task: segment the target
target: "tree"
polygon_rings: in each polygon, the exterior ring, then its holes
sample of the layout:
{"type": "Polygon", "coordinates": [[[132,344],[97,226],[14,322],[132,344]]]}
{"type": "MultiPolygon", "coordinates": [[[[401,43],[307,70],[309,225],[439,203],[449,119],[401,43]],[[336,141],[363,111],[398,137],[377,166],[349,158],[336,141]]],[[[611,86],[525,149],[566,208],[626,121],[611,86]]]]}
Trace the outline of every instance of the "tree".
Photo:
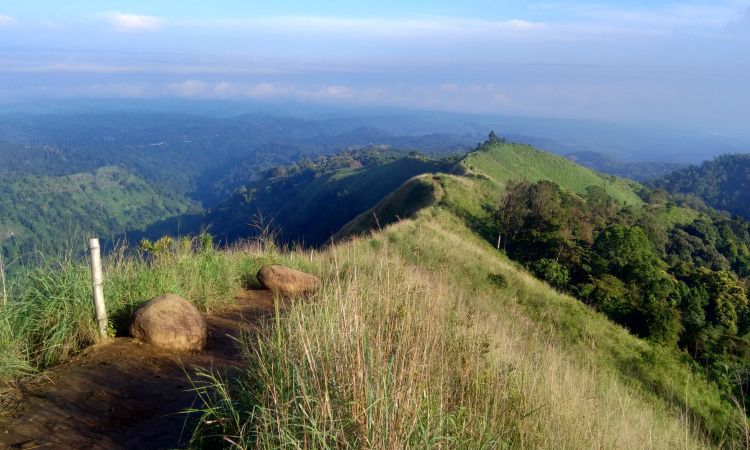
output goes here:
{"type": "Polygon", "coordinates": [[[509,241],[513,240],[522,228],[530,211],[528,204],[528,200],[530,193],[530,184],[525,181],[514,181],[510,180],[506,185],[505,193],[500,200],[497,211],[494,216],[495,227],[497,231],[497,249],[502,248],[506,252],[509,241]]]}
{"type": "Polygon", "coordinates": [[[674,296],[675,284],[665,271],[666,266],[655,252],[644,231],[639,227],[627,227],[616,224],[605,229],[598,235],[594,244],[594,275],[598,277],[608,275],[622,280],[627,297],[614,302],[619,310],[613,319],[626,326],[636,334],[662,342],[676,343],[679,333],[679,314],[676,308],[674,296]]]}

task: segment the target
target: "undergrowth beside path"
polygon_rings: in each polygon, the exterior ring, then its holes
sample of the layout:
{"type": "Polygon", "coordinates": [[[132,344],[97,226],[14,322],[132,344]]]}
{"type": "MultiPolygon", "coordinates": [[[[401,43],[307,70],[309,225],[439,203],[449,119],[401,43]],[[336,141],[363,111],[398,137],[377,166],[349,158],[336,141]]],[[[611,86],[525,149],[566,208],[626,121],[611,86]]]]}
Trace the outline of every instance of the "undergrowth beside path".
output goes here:
{"type": "MultiPolygon", "coordinates": [[[[0,382],[8,383],[62,362],[96,342],[98,334],[93,313],[90,271],[85,261],[63,261],[27,268],[14,276],[9,287],[9,304],[4,308],[0,307],[0,382]]],[[[274,255],[256,248],[219,251],[196,240],[184,239],[180,241],[165,239],[158,251],[128,257],[116,252],[104,261],[104,288],[106,305],[110,321],[110,335],[125,335],[132,312],[145,301],[165,293],[175,293],[191,301],[204,313],[227,305],[242,287],[254,281],[248,274],[254,274],[263,263],[273,259],[274,255]]]]}

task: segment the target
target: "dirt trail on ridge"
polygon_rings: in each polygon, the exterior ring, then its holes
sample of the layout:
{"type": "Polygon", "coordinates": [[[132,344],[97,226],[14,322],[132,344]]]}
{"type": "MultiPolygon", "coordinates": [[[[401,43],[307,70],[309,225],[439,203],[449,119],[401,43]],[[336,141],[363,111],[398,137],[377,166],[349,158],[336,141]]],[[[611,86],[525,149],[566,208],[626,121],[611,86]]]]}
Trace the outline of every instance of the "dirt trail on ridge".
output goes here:
{"type": "Polygon", "coordinates": [[[240,361],[240,353],[235,339],[243,329],[252,331],[262,318],[274,312],[273,296],[268,290],[244,291],[238,298],[234,308],[206,316],[209,327],[208,343],[204,351],[188,353],[173,353],[127,338],[118,338],[110,343],[90,348],[70,362],[54,369],[21,387],[19,401],[6,417],[0,417],[0,449],[157,449],[184,448],[189,440],[195,419],[181,412],[197,402],[188,377],[194,375],[196,368],[211,368],[221,373],[232,369],[240,361]]]}

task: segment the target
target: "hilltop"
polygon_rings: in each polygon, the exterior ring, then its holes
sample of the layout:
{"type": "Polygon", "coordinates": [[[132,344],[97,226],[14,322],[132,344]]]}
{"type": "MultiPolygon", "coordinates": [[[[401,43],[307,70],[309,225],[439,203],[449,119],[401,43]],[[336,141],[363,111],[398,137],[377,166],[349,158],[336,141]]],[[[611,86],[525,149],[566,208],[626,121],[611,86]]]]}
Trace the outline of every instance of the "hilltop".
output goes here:
{"type": "MultiPolygon", "coordinates": [[[[255,182],[241,186],[229,197],[220,203],[203,218],[196,219],[200,226],[206,226],[222,240],[232,242],[238,239],[251,237],[258,232],[249,224],[256,214],[274,222],[281,232],[280,239],[285,242],[303,242],[308,245],[321,245],[334,235],[346,234],[339,230],[348,222],[369,209],[412,177],[432,173],[460,173],[470,177],[475,173],[475,167],[482,167],[481,176],[492,182],[482,188],[499,193],[509,180],[554,180],[566,189],[583,195],[589,186],[601,186],[606,193],[624,204],[640,206],[643,202],[636,191],[642,186],[637,183],[592,171],[558,156],[522,144],[497,143],[471,152],[464,156],[436,159],[414,152],[407,154],[397,151],[372,148],[346,152],[304,161],[295,165],[277,167],[266,172],[255,182]]],[[[402,190],[399,196],[386,204],[401,204],[403,208],[409,209],[412,201],[407,201],[402,190]]],[[[391,221],[392,216],[409,217],[409,211],[390,214],[385,210],[382,215],[382,225],[391,221]]],[[[421,192],[407,195],[420,204],[421,192]]],[[[418,183],[410,183],[409,187],[418,187],[418,183]]],[[[192,225],[196,232],[199,225],[192,225]]]]}

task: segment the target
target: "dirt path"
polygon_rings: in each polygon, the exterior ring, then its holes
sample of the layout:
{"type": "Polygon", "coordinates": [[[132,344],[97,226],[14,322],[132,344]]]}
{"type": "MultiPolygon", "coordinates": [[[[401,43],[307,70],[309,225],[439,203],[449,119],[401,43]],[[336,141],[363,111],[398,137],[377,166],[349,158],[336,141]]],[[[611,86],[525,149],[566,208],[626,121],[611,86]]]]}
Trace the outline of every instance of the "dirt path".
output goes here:
{"type": "Polygon", "coordinates": [[[211,331],[205,351],[185,354],[170,353],[128,338],[119,338],[108,344],[91,348],[71,362],[55,369],[21,389],[22,399],[10,416],[0,420],[0,449],[52,448],[57,449],[163,449],[184,447],[192,432],[189,417],[180,412],[193,405],[195,397],[186,374],[193,374],[196,367],[211,368],[221,371],[229,370],[240,360],[235,338],[242,329],[252,328],[260,318],[273,312],[273,298],[269,291],[247,291],[238,297],[236,308],[206,317],[211,331]]]}

